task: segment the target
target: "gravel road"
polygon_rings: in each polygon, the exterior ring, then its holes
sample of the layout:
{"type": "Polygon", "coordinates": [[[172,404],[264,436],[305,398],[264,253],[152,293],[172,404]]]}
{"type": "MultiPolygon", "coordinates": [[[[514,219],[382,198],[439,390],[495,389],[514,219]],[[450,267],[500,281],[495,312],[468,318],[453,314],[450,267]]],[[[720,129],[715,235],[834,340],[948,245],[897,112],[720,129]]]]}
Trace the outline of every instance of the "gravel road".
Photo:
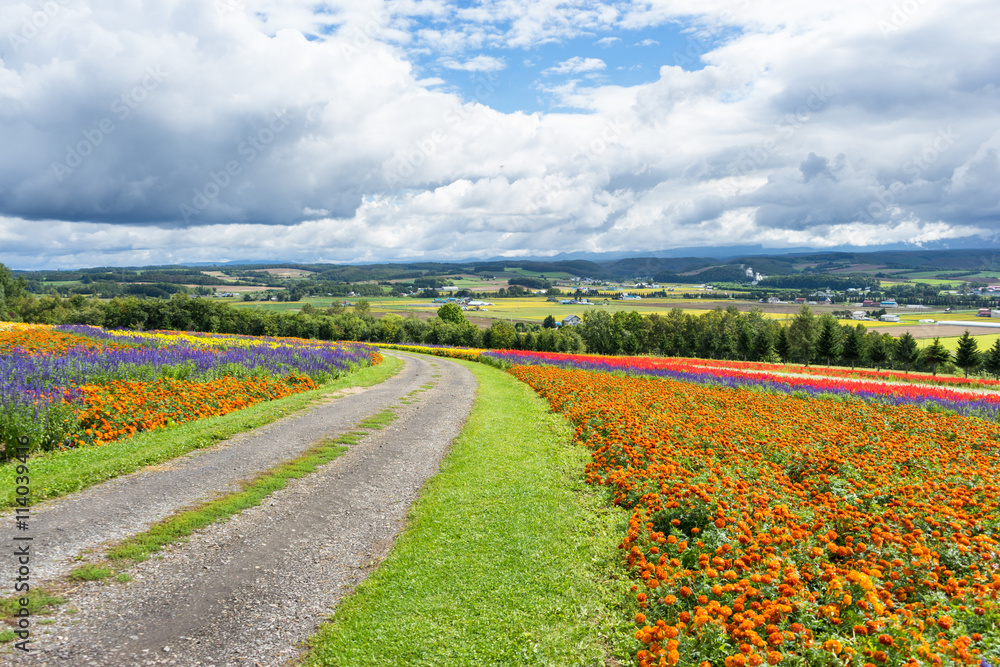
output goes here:
{"type": "MultiPolygon", "coordinates": [[[[32,510],[33,549],[32,576],[38,580],[51,579],[65,574],[77,564],[72,558],[87,549],[143,531],[174,511],[238,489],[239,482],[300,454],[313,443],[329,435],[345,432],[367,417],[395,403],[399,397],[430,381],[433,369],[429,362],[413,360],[391,379],[371,387],[354,389],[357,393],[343,394],[308,412],[296,414],[214,445],[58,499],[41,504],[32,510]]],[[[9,526],[11,511],[6,511],[0,520],[9,526]]]]}
{"type": "Polygon", "coordinates": [[[232,487],[236,481],[295,455],[320,438],[346,431],[372,414],[394,405],[398,419],[379,431],[373,431],[337,459],[226,522],[208,527],[131,570],[132,583],[90,582],[73,591],[50,625],[34,625],[32,654],[0,655],[5,664],[64,665],[262,665],[284,665],[300,653],[302,643],[335,606],[387,553],[424,481],[437,471],[442,457],[470,413],[477,382],[468,370],[447,360],[399,354],[406,362],[401,373],[382,384],[268,426],[217,447],[185,456],[162,468],[138,473],[52,503],[37,515],[38,530],[34,550],[59,554],[47,563],[48,572],[63,572],[75,551],[136,532],[173,510],[232,487]],[[402,404],[399,399],[429,382],[435,385],[402,404]]]}

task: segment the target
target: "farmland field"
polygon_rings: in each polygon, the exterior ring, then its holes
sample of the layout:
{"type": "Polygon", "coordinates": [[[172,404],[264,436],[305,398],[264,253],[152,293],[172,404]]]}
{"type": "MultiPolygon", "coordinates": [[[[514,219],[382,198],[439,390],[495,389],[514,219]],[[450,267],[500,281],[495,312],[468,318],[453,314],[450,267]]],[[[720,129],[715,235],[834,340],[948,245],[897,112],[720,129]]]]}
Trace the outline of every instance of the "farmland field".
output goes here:
{"type": "Polygon", "coordinates": [[[171,332],[105,331],[95,327],[3,324],[0,333],[0,438],[11,448],[18,437],[28,436],[35,447],[50,450],[101,445],[142,432],[227,413],[258,403],[310,390],[359,366],[377,363],[382,356],[373,348],[356,344],[342,345],[304,340],[171,332]]]}
{"type": "MultiPolygon", "coordinates": [[[[489,298],[484,300],[494,304],[479,311],[468,311],[466,315],[495,319],[512,319],[516,321],[541,322],[549,314],[559,319],[571,314],[582,315],[585,310],[596,308],[645,314],[664,314],[671,309],[678,308],[689,314],[699,315],[718,307],[734,306],[743,312],[755,307],[764,309],[764,316],[773,319],[790,319],[801,306],[794,304],[762,304],[742,300],[722,299],[689,299],[679,296],[647,298],[634,301],[624,301],[601,297],[588,297],[592,303],[564,305],[541,296],[510,298],[489,298]]],[[[347,301],[353,304],[363,299],[369,303],[371,313],[377,316],[393,312],[404,317],[411,313],[435,314],[442,304],[427,298],[395,297],[308,297],[298,302],[242,302],[237,300],[233,305],[237,307],[296,312],[307,302],[318,308],[326,308],[335,302],[347,301]]],[[[835,307],[815,308],[817,312],[849,308],[842,303],[835,307]]],[[[571,295],[561,295],[557,299],[573,298],[571,295]]],[[[626,290],[636,294],[642,290],[626,290]]]]}

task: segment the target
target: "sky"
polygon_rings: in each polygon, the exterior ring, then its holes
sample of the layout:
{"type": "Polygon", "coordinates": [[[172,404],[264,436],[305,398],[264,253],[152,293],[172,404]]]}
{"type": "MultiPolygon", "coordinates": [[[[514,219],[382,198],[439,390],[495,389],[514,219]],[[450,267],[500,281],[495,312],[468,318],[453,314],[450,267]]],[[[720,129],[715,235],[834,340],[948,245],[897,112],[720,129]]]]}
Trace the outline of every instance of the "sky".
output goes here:
{"type": "Polygon", "coordinates": [[[426,0],[6,0],[0,8],[0,264],[26,269],[253,260],[321,262],[443,261],[483,257],[544,257],[560,253],[645,252],[682,247],[756,245],[772,248],[954,243],[1000,246],[1000,38],[1000,4],[993,0],[706,0],[696,3],[673,0],[481,0],[473,3],[426,0]]]}

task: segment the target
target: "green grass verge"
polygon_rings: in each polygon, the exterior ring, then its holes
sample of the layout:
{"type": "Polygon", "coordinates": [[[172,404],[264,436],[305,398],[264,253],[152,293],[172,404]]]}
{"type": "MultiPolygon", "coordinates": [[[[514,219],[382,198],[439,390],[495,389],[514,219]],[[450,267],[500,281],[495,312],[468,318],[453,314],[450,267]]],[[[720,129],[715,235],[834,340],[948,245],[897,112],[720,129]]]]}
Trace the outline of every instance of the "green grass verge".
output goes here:
{"type": "MultiPolygon", "coordinates": [[[[370,386],[384,381],[398,370],[401,362],[387,354],[382,363],[374,367],[365,367],[316,389],[273,401],[264,402],[226,415],[186,423],[176,426],[138,434],[134,437],[98,447],[86,447],[63,452],[42,453],[29,459],[33,502],[65,495],[118,476],[130,473],[140,468],[180,456],[193,450],[209,446],[232,435],[262,426],[312,405],[325,394],[350,386],[370,386]]],[[[13,507],[15,496],[16,460],[0,464],[0,508],[13,507]]]]}
{"type": "Polygon", "coordinates": [[[90,581],[106,579],[114,573],[112,569],[96,564],[87,564],[77,568],[70,572],[68,578],[73,581],[90,581]]]}
{"type": "Polygon", "coordinates": [[[332,619],[313,639],[303,665],[606,665],[621,660],[631,662],[638,645],[634,639],[627,590],[631,582],[618,577],[618,542],[625,515],[607,504],[603,490],[594,490],[581,482],[587,451],[569,445],[569,426],[528,388],[506,373],[478,364],[463,362],[479,379],[479,393],[473,412],[442,465],[440,473],[428,481],[389,557],[352,595],[343,600],[332,619]]]}

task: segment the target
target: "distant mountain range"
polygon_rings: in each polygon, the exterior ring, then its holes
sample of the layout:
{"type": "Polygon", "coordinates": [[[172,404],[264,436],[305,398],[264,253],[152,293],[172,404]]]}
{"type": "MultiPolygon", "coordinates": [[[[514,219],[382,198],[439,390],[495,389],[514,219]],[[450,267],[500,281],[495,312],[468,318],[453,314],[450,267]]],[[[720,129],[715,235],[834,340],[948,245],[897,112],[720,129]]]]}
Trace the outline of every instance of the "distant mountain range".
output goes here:
{"type": "MultiPolygon", "coordinates": [[[[819,249],[808,247],[769,248],[760,244],[727,246],[699,246],[650,251],[570,252],[551,255],[472,257],[459,260],[393,261],[379,262],[378,265],[399,264],[438,264],[457,265],[480,264],[499,262],[552,262],[585,260],[601,264],[617,260],[640,257],[661,258],[695,258],[707,260],[724,260],[743,257],[763,257],[797,255],[810,256],[826,256],[836,253],[845,253],[875,257],[890,254],[894,256],[901,252],[921,255],[926,252],[995,249],[1000,252],[1000,236],[988,239],[975,236],[949,240],[920,243],[897,243],[877,247],[845,245],[819,249]]],[[[177,266],[198,267],[260,265],[310,265],[319,264],[363,266],[373,264],[368,262],[325,262],[270,258],[208,262],[192,262],[182,263],[177,266]]]]}
{"type": "MultiPolygon", "coordinates": [[[[274,267],[306,269],[319,279],[349,282],[404,279],[425,275],[456,273],[502,273],[506,267],[545,273],[560,272],[576,276],[609,279],[654,279],[667,282],[683,277],[698,282],[735,281],[747,267],[766,275],[791,275],[801,273],[860,273],[872,275],[883,272],[917,271],[968,272],[1000,270],[1000,243],[976,237],[928,244],[896,244],[873,250],[865,247],[849,246],[819,250],[811,248],[766,248],[760,245],[690,247],[646,252],[564,253],[552,256],[471,258],[459,261],[388,262],[376,263],[329,263],[268,259],[210,262],[191,262],[167,266],[145,267],[109,267],[76,269],[77,274],[129,270],[200,270],[216,267],[255,269],[274,267]]],[[[24,275],[53,273],[49,271],[15,271],[24,275]]]]}

